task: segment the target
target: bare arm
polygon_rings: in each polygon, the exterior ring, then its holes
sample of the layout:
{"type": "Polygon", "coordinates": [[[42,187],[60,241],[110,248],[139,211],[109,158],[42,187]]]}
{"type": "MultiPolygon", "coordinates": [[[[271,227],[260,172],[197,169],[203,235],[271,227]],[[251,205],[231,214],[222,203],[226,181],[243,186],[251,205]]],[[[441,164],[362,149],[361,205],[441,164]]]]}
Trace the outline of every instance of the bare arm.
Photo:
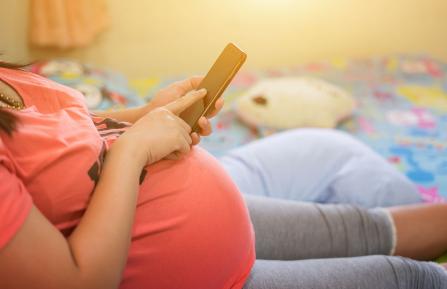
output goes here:
{"type": "Polygon", "coordinates": [[[147,104],[133,108],[129,108],[112,111],[94,111],[94,114],[103,117],[108,118],[112,118],[121,121],[132,123],[134,123],[144,115],[156,107],[154,107],[150,103],[147,104]]]}
{"type": "MultiPolygon", "coordinates": [[[[104,117],[113,118],[122,121],[133,123],[152,110],[165,105],[176,100],[190,91],[196,89],[204,77],[196,76],[187,79],[172,83],[172,84],[156,93],[153,99],[148,103],[139,107],[133,108],[129,108],[113,111],[95,111],[94,114],[104,117]]],[[[201,135],[208,135],[212,131],[204,117],[199,123],[202,130],[201,135]]],[[[223,107],[223,99],[219,99],[216,103],[216,108],[206,117],[210,118],[216,115],[223,107]]]]}
{"type": "Polygon", "coordinates": [[[113,111],[95,111],[94,114],[104,117],[113,118],[120,121],[125,121],[130,123],[134,123],[143,116],[143,115],[156,108],[167,104],[179,98],[187,93],[192,90],[196,89],[199,85],[203,77],[197,76],[195,77],[191,77],[184,80],[175,82],[167,87],[162,89],[156,93],[153,99],[148,103],[139,107],[133,108],[129,108],[113,111]]]}
{"type": "Polygon", "coordinates": [[[136,156],[114,147],[108,154],[100,180],[85,214],[78,226],[71,236],[67,239],[34,207],[20,230],[14,238],[0,253],[0,288],[43,288],[47,289],[68,288],[101,289],[116,288],[120,282],[122,271],[125,265],[134,215],[138,184],[138,180],[142,165],[137,162],[136,156]],[[129,166],[129,163],[137,164],[129,166]]]}

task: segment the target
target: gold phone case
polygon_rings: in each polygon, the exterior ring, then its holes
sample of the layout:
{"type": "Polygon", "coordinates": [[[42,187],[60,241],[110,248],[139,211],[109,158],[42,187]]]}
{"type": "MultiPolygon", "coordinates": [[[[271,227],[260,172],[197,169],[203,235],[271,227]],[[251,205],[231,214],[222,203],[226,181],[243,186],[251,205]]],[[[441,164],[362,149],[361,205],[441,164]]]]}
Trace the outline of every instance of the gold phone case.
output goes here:
{"type": "Polygon", "coordinates": [[[214,108],[216,100],[221,96],[232,80],[246,59],[247,55],[236,46],[230,42],[225,48],[200,84],[197,89],[203,88],[207,89],[207,94],[202,100],[198,101],[181,113],[180,116],[183,120],[191,126],[193,132],[198,132],[199,128],[197,123],[200,117],[205,115],[214,108]]]}

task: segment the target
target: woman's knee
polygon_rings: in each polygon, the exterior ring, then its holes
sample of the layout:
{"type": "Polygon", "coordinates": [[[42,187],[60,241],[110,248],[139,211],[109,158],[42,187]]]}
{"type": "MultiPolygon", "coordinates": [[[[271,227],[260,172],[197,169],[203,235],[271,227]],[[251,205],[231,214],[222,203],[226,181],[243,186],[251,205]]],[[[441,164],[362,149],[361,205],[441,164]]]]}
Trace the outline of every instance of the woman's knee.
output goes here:
{"type": "Polygon", "coordinates": [[[393,167],[383,158],[373,155],[366,154],[364,155],[355,157],[346,162],[334,175],[333,180],[329,186],[326,196],[325,202],[332,203],[346,203],[355,204],[370,208],[379,206],[384,207],[407,204],[413,204],[422,202],[422,199],[415,185],[408,178],[393,167]]]}
{"type": "Polygon", "coordinates": [[[296,130],[291,132],[298,141],[307,142],[307,146],[317,153],[308,155],[313,158],[315,162],[320,166],[322,170],[332,162],[337,163],[330,166],[331,172],[326,174],[327,180],[319,180],[328,185],[315,201],[331,203],[347,203],[360,205],[366,207],[387,206],[420,203],[422,199],[415,185],[409,179],[390,164],[384,158],[367,146],[347,133],[338,130],[316,129],[296,130]]]}
{"type": "Polygon", "coordinates": [[[255,194],[306,201],[314,201],[318,200],[332,180],[336,172],[341,169],[344,164],[360,153],[368,153],[367,149],[360,143],[344,133],[333,130],[323,129],[297,129],[276,134],[234,150],[222,158],[222,162],[228,171],[234,178],[243,191],[248,194],[255,194]]]}

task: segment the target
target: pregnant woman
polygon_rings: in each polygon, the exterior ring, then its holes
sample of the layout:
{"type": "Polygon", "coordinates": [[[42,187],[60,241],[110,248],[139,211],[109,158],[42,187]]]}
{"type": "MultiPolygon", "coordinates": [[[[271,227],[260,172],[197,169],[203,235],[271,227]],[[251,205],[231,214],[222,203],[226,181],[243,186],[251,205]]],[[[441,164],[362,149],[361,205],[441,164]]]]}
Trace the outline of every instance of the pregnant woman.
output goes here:
{"type": "MultiPolygon", "coordinates": [[[[272,137],[231,152],[219,162],[195,145],[201,140],[177,115],[207,92],[195,91],[200,78],[194,78],[174,84],[159,92],[152,102],[143,107],[116,112],[89,114],[80,93],[33,74],[3,63],[0,72],[0,288],[182,289],[273,288],[447,288],[447,275],[440,265],[387,255],[392,254],[426,260],[439,255],[447,249],[447,207],[443,205],[418,205],[385,209],[362,209],[348,205],[319,205],[296,200],[360,204],[372,207],[419,201],[410,183],[366,148],[345,135],[326,131],[294,131],[272,137]],[[316,163],[301,171],[299,164],[308,162],[310,156],[316,163]],[[266,197],[281,197],[287,201],[266,197]],[[238,191],[245,193],[245,201],[238,191]]],[[[211,132],[209,120],[200,118],[201,135],[207,135],[211,132]]],[[[219,101],[213,114],[217,113],[224,103],[219,101]]]]}

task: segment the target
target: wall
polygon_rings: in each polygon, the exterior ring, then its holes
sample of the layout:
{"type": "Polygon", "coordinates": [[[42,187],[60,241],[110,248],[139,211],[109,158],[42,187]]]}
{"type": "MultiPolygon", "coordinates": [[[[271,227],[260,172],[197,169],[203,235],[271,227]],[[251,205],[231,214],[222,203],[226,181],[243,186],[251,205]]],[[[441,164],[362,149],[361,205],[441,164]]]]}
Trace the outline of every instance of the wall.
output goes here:
{"type": "Polygon", "coordinates": [[[112,21],[110,28],[104,33],[87,49],[63,52],[28,49],[26,38],[27,0],[0,0],[0,49],[9,59],[25,61],[33,59],[60,56],[73,58],[122,71],[131,76],[160,74],[204,72],[227,42],[233,41],[249,53],[247,66],[254,68],[302,63],[306,61],[339,57],[358,57],[403,52],[427,52],[447,61],[447,1],[443,0],[238,0],[161,0],[157,1],[141,0],[108,0],[112,21]]]}

